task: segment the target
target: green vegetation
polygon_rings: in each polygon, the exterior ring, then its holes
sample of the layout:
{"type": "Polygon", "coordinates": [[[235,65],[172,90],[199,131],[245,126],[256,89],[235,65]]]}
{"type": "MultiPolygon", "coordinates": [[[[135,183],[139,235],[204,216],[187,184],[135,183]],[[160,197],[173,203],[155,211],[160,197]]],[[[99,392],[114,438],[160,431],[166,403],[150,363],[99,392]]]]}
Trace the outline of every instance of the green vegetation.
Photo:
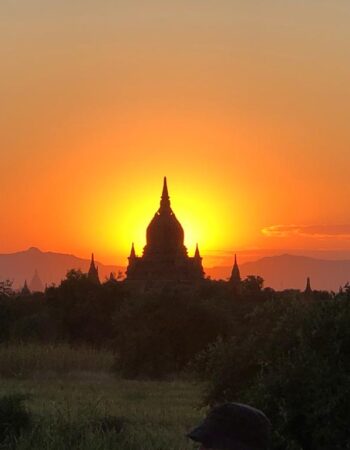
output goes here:
{"type": "Polygon", "coordinates": [[[13,345],[9,347],[0,347],[0,367],[4,368],[4,363],[10,360],[14,368],[23,367],[23,357],[28,349],[29,356],[26,362],[26,378],[0,378],[0,392],[13,400],[15,410],[17,399],[20,399],[18,418],[13,414],[14,425],[17,433],[16,439],[11,438],[5,448],[20,450],[42,449],[53,450],[107,450],[111,449],[130,450],[158,450],[165,449],[182,450],[194,448],[184,435],[199,419],[202,415],[197,408],[200,401],[199,389],[188,382],[163,382],[118,380],[107,371],[112,361],[110,352],[99,352],[87,349],[75,350],[63,345],[57,347],[13,345]],[[22,427],[19,436],[17,431],[19,419],[23,420],[23,397],[25,397],[24,405],[31,417],[31,427],[22,427]],[[34,357],[36,351],[41,363],[36,364],[34,357]],[[62,358],[64,362],[60,364],[54,361],[62,358]],[[92,359],[88,365],[88,355],[92,359]],[[15,363],[16,355],[20,361],[15,363]]]}
{"type": "Polygon", "coordinates": [[[73,348],[66,344],[46,345],[36,343],[22,344],[9,343],[9,345],[0,345],[0,376],[21,378],[28,377],[51,377],[67,375],[68,376],[83,372],[109,372],[112,366],[114,359],[112,352],[105,350],[96,350],[86,346],[82,346],[73,348]]]}
{"type": "Polygon", "coordinates": [[[350,418],[350,290],[347,286],[347,290],[333,299],[301,302],[275,300],[267,303],[254,311],[247,320],[250,324],[250,333],[246,336],[236,335],[225,341],[220,340],[198,355],[194,366],[200,379],[206,382],[206,403],[236,401],[251,404],[263,410],[273,423],[273,450],[339,450],[350,448],[348,425],[350,418]]]}
{"type": "Polygon", "coordinates": [[[110,281],[100,285],[92,284],[81,272],[71,271],[60,286],[48,288],[44,294],[23,295],[13,292],[9,284],[0,285],[0,359],[1,395],[6,397],[3,404],[13,412],[14,423],[5,425],[3,438],[15,449],[145,449],[181,449],[192,448],[183,435],[202,415],[196,406],[206,406],[228,401],[240,401],[262,409],[273,422],[273,450],[337,450],[349,448],[348,432],[350,395],[350,286],[346,286],[337,293],[288,291],[278,292],[263,288],[262,280],[257,277],[249,277],[242,282],[242,289],[233,291],[228,283],[206,280],[202,286],[192,291],[170,290],[131,295],[122,283],[110,281]],[[179,380],[184,373],[197,376],[198,383],[205,385],[204,393],[189,383],[163,381],[179,380]],[[16,418],[23,418],[28,411],[30,427],[23,427],[16,418]]]}
{"type": "Polygon", "coordinates": [[[10,447],[14,445],[21,432],[27,430],[31,424],[31,417],[24,404],[26,397],[19,394],[14,394],[5,396],[0,398],[0,447],[10,447]]]}

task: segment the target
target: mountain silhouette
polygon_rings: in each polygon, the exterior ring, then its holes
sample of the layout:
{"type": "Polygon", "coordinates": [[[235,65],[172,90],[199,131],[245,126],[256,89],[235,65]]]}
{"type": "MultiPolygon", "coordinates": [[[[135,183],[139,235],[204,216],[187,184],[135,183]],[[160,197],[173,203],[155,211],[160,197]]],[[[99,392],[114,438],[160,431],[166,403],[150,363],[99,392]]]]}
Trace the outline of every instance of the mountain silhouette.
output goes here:
{"type": "MultiPolygon", "coordinates": [[[[0,254],[0,279],[8,279],[13,280],[13,284],[15,288],[22,288],[24,284],[25,280],[33,280],[33,276],[36,271],[43,285],[49,285],[53,283],[58,284],[65,276],[68,270],[73,269],[80,269],[84,272],[88,272],[90,264],[90,259],[79,258],[73,255],[50,252],[42,252],[39,248],[32,247],[27,250],[14,253],[4,254],[0,254]]],[[[113,272],[117,273],[121,270],[124,274],[125,268],[120,266],[106,265],[96,262],[99,269],[100,276],[102,281],[113,272]]],[[[41,285],[36,284],[36,289],[41,285]]]]}
{"type": "MultiPolygon", "coordinates": [[[[313,289],[320,290],[331,290],[338,291],[339,287],[350,281],[350,260],[329,260],[286,254],[278,256],[265,257],[256,261],[243,263],[240,267],[242,277],[249,275],[259,275],[263,277],[265,281],[264,285],[271,287],[277,290],[292,289],[305,289],[307,276],[311,278],[311,284],[313,289]]],[[[214,280],[216,278],[226,279],[230,276],[232,267],[215,267],[206,269],[206,274],[211,276],[214,280]]]]}
{"type": "MultiPolygon", "coordinates": [[[[265,257],[255,261],[243,263],[239,266],[242,278],[248,275],[259,275],[263,277],[266,285],[278,290],[289,289],[305,289],[307,276],[311,278],[312,289],[323,290],[336,290],[350,280],[350,259],[338,260],[330,260],[285,254],[278,256],[265,257]]],[[[9,279],[13,280],[15,288],[22,288],[25,280],[32,280],[36,270],[43,285],[58,284],[65,276],[68,270],[73,268],[88,272],[91,260],[77,257],[73,255],[50,252],[43,252],[37,248],[33,247],[25,251],[7,254],[0,254],[0,279],[9,279]]],[[[232,266],[218,266],[205,269],[205,273],[213,279],[227,279],[231,276],[232,266]]],[[[97,261],[101,281],[110,276],[111,271],[117,274],[120,270],[124,275],[126,267],[114,265],[105,265],[97,261]]]]}

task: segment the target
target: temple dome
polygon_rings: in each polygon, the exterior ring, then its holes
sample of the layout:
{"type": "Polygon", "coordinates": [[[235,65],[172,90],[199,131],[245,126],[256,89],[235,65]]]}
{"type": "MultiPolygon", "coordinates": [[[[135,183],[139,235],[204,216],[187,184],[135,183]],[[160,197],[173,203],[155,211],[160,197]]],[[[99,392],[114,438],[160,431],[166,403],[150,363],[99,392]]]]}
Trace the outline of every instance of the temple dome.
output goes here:
{"type": "Polygon", "coordinates": [[[177,283],[191,283],[204,279],[203,263],[197,246],[194,257],[189,257],[184,242],[184,230],[171,208],[167,185],[167,180],[164,178],[163,190],[161,198],[160,206],[150,223],[147,229],[146,235],[147,243],[144,248],[142,256],[137,256],[133,245],[128,259],[127,278],[128,282],[134,283],[141,283],[143,289],[153,289],[156,285],[160,286],[164,283],[174,282],[177,283]]]}
{"type": "Polygon", "coordinates": [[[165,254],[170,253],[186,253],[186,250],[184,246],[184,231],[180,223],[171,209],[167,186],[166,178],[164,178],[164,184],[160,207],[153,218],[148,227],[146,235],[147,243],[145,250],[145,255],[152,253],[152,254],[159,253],[165,254]]]}
{"type": "Polygon", "coordinates": [[[169,250],[177,248],[184,245],[184,231],[180,223],[172,211],[166,214],[157,212],[147,228],[147,245],[151,247],[164,249],[168,248],[169,250]]]}

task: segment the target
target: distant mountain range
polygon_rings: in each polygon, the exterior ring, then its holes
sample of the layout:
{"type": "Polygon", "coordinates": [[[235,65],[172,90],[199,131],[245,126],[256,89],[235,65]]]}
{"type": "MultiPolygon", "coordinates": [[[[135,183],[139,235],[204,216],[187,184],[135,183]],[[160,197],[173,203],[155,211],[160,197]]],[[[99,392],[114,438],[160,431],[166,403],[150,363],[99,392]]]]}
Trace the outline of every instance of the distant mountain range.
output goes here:
{"type": "MultiPolygon", "coordinates": [[[[306,284],[306,278],[310,276],[313,289],[324,290],[336,290],[350,280],[350,260],[329,260],[285,254],[280,256],[265,257],[253,262],[246,262],[240,266],[242,278],[248,275],[261,275],[265,281],[265,285],[280,290],[292,288],[304,289],[306,284]]],[[[68,270],[75,268],[87,272],[91,260],[75,257],[77,256],[50,252],[43,252],[35,247],[28,250],[9,254],[0,254],[0,279],[11,279],[14,283],[14,287],[18,288],[23,286],[25,279],[30,284],[36,270],[43,284],[59,283],[65,276],[68,270]]],[[[230,275],[232,267],[219,267],[205,268],[206,275],[214,279],[227,279],[230,275]]],[[[105,279],[112,272],[116,273],[120,271],[125,272],[125,267],[114,265],[105,265],[97,261],[101,280],[105,279]]]]}
{"type": "MultiPolygon", "coordinates": [[[[90,260],[77,257],[73,255],[50,252],[43,252],[37,248],[32,247],[28,250],[9,254],[0,254],[0,279],[9,279],[13,280],[14,286],[16,288],[22,287],[26,279],[29,285],[34,277],[36,270],[44,286],[46,284],[59,283],[64,278],[68,270],[73,269],[80,269],[84,272],[87,272],[90,264],[90,260]]],[[[96,261],[99,268],[100,279],[102,280],[113,272],[118,273],[119,270],[125,271],[125,268],[118,266],[109,266],[96,261]]]]}
{"type": "MultiPolygon", "coordinates": [[[[312,288],[318,290],[332,290],[336,291],[347,282],[350,281],[350,260],[329,260],[286,254],[278,256],[265,257],[253,262],[246,262],[240,266],[241,276],[245,277],[248,275],[260,275],[265,281],[264,285],[279,290],[294,288],[299,289],[304,289],[306,285],[306,278],[310,276],[311,280],[312,288]]],[[[214,267],[205,271],[209,275],[213,278],[220,278],[225,279],[230,276],[231,267],[214,267]]]]}

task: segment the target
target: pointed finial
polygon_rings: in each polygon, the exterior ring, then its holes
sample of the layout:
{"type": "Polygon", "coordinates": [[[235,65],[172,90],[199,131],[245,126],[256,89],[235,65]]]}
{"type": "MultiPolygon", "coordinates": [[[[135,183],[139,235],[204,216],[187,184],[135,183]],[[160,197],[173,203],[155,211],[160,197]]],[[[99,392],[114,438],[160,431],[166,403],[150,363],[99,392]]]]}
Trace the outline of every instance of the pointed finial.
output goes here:
{"type": "Polygon", "coordinates": [[[305,294],[311,294],[312,292],[310,277],[307,277],[307,282],[305,292],[305,294]]]}
{"type": "Polygon", "coordinates": [[[167,179],[166,175],[165,177],[164,175],[163,182],[163,188],[162,197],[168,197],[167,179]]]}
{"type": "Polygon", "coordinates": [[[200,255],[198,243],[196,244],[195,257],[196,258],[200,258],[200,255]]]}
{"type": "Polygon", "coordinates": [[[96,267],[94,257],[94,253],[92,253],[90,267],[88,273],[88,279],[91,281],[95,284],[100,284],[100,282],[98,272],[98,267],[96,267]]]}
{"type": "Polygon", "coordinates": [[[133,241],[130,254],[130,258],[134,258],[136,257],[135,246],[134,248],[134,243],[133,241]]]}
{"type": "Polygon", "coordinates": [[[231,275],[230,282],[233,283],[234,286],[240,286],[241,282],[241,277],[240,272],[237,261],[237,256],[235,253],[234,262],[234,263],[231,275]]]}
{"type": "Polygon", "coordinates": [[[24,295],[30,295],[30,290],[28,286],[27,280],[25,280],[24,283],[24,285],[21,291],[21,294],[24,295]]]}
{"type": "Polygon", "coordinates": [[[163,187],[161,199],[160,208],[162,210],[169,210],[170,208],[170,198],[168,193],[167,180],[166,176],[165,175],[163,182],[163,187]]]}

